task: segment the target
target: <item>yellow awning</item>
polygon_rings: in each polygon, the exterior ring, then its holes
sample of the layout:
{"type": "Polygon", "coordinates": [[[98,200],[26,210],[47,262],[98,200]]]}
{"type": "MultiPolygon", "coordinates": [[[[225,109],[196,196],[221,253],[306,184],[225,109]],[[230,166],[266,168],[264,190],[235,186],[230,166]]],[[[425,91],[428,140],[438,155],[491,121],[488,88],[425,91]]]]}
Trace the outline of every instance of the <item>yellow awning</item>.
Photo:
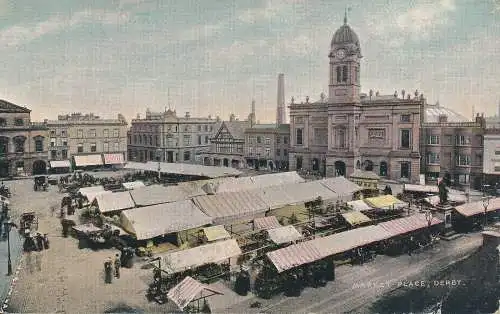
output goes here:
{"type": "Polygon", "coordinates": [[[224,227],[223,225],[216,225],[218,226],[213,226],[202,229],[206,237],[209,242],[218,240],[222,239],[226,239],[231,237],[230,235],[224,227]]]}
{"type": "Polygon", "coordinates": [[[343,217],[349,224],[353,226],[357,225],[371,221],[371,219],[362,213],[358,211],[352,211],[350,212],[349,212],[341,214],[343,217]]]}
{"type": "Polygon", "coordinates": [[[391,195],[381,195],[383,196],[379,196],[365,199],[363,200],[369,205],[374,208],[386,208],[391,207],[397,204],[403,204],[405,203],[391,195]]]}

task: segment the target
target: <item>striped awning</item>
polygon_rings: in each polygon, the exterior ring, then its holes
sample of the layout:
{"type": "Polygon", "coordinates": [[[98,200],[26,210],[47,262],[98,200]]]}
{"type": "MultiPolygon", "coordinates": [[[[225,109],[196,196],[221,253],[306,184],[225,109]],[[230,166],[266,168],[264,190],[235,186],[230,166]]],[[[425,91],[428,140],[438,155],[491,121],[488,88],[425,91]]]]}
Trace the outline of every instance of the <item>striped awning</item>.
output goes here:
{"type": "Polygon", "coordinates": [[[69,160],[54,160],[50,161],[50,167],[53,168],[69,168],[71,167],[70,162],[69,160]]]}
{"type": "Polygon", "coordinates": [[[254,228],[257,230],[266,230],[283,227],[282,226],[279,222],[275,216],[267,216],[265,217],[255,218],[253,222],[254,224],[254,228]]]}
{"type": "Polygon", "coordinates": [[[94,154],[90,155],[80,155],[74,156],[75,164],[77,167],[80,166],[87,166],[102,165],[103,163],[101,154],[94,154]]]}
{"type": "Polygon", "coordinates": [[[104,162],[106,165],[123,164],[125,163],[123,153],[111,153],[109,154],[104,154],[104,162]]]}
{"type": "Polygon", "coordinates": [[[176,304],[181,311],[191,302],[200,298],[218,294],[218,295],[222,295],[223,293],[215,289],[196,280],[189,276],[186,276],[181,282],[167,292],[167,297],[175,304],[176,304]]]}

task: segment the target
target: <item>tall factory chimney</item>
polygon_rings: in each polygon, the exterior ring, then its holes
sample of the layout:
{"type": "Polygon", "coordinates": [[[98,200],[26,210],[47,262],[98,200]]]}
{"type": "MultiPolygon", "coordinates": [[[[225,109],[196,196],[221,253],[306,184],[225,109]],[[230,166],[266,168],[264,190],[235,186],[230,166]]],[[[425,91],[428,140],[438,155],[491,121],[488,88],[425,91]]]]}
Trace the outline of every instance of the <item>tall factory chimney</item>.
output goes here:
{"type": "Polygon", "coordinates": [[[281,73],[278,76],[277,97],[277,113],[276,122],[278,125],[287,123],[286,122],[286,111],[285,107],[284,86],[284,75],[285,74],[281,73]]]}

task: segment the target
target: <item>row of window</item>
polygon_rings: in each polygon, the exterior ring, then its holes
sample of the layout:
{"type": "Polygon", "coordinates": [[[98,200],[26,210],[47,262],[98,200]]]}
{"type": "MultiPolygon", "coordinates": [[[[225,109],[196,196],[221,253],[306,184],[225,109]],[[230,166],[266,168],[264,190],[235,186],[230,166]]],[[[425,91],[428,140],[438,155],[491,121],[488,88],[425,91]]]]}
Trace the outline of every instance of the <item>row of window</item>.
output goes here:
{"type": "MultiPolygon", "coordinates": [[[[153,137],[152,135],[146,136],[148,135],[133,135],[133,144],[142,144],[152,146],[160,146],[160,137],[157,135],[153,137]]],[[[209,144],[209,136],[207,135],[203,136],[198,134],[197,139],[197,145],[209,144]]],[[[165,143],[168,147],[172,147],[175,140],[175,146],[178,146],[178,140],[171,137],[165,136],[165,143]]],[[[192,135],[183,135],[183,142],[184,146],[188,146],[192,145],[192,135]]],[[[132,144],[132,137],[128,137],[129,144],[132,144]]]]}
{"type": "Polygon", "coordinates": [[[216,152],[219,153],[227,153],[231,154],[232,153],[239,153],[239,154],[243,153],[243,146],[242,144],[224,143],[216,143],[216,152]]]}
{"type": "MultiPolygon", "coordinates": [[[[444,138],[444,143],[442,144],[448,145],[452,145],[453,141],[453,137],[455,137],[455,144],[460,146],[469,145],[471,144],[471,138],[470,136],[460,135],[452,136],[454,135],[445,135],[444,138]]],[[[428,135],[427,138],[426,143],[429,145],[439,145],[440,143],[440,136],[438,135],[428,135]]],[[[477,135],[479,145],[483,145],[483,138],[481,135],[477,135]]]]}
{"type": "MultiPolygon", "coordinates": [[[[165,129],[169,132],[173,132],[176,133],[180,130],[179,129],[184,131],[185,132],[190,132],[195,130],[198,132],[213,132],[213,125],[198,125],[194,126],[188,125],[183,125],[178,127],[177,125],[172,125],[168,124],[165,129]]],[[[161,132],[162,128],[159,124],[155,126],[151,125],[138,124],[133,126],[133,130],[138,131],[146,131],[153,132],[155,131],[159,133],[161,132]]]]}
{"type": "MultiPolygon", "coordinates": [[[[459,154],[455,155],[455,162],[457,166],[470,166],[471,164],[471,156],[466,154],[459,154]]],[[[431,152],[427,154],[427,163],[430,164],[439,165],[440,163],[440,153],[431,152]]],[[[480,164],[482,161],[482,155],[476,153],[476,157],[480,164]]],[[[450,157],[451,159],[451,154],[450,157]]]]}
{"type": "MultiPolygon", "coordinates": [[[[263,155],[263,151],[262,147],[255,147],[257,148],[252,147],[248,147],[247,150],[247,155],[252,156],[256,155],[259,156],[265,156],[270,157],[271,153],[271,149],[270,148],[266,148],[265,151],[265,155],[263,155]]],[[[276,149],[276,157],[280,157],[282,156],[281,154],[282,152],[280,148],[276,149]]],[[[283,149],[283,156],[286,157],[288,156],[288,151],[287,149],[283,149]]]]}
{"type": "MultiPolygon", "coordinates": [[[[22,136],[18,136],[13,138],[14,148],[14,152],[17,153],[24,153],[25,151],[25,146],[26,138],[22,136]]],[[[8,154],[9,150],[9,142],[8,138],[6,138],[2,137],[1,139],[0,137],[0,155],[8,154]]],[[[41,137],[36,137],[34,140],[35,148],[35,152],[43,152],[44,150],[43,138],[41,137]]]]}
{"type": "MultiPolygon", "coordinates": [[[[111,147],[113,150],[111,151],[120,151],[120,144],[119,142],[115,142],[112,146],[110,144],[112,143],[104,142],[103,145],[102,152],[109,152],[111,147]]],[[[97,143],[90,143],[87,148],[87,152],[97,152],[97,143]]],[[[77,153],[81,153],[85,152],[85,147],[83,143],[79,143],[77,146],[77,153]]]]}
{"type": "Polygon", "coordinates": [[[60,146],[67,146],[68,144],[68,139],[66,138],[51,138],[50,141],[50,145],[51,147],[60,146]]]}
{"type": "MultiPolygon", "coordinates": [[[[348,71],[348,66],[346,65],[342,65],[344,66],[337,66],[336,69],[336,73],[337,83],[344,83],[348,82],[348,76],[349,78],[348,71]]],[[[358,82],[359,78],[359,69],[358,67],[354,67],[354,78],[353,83],[358,82]]]]}
{"type": "MultiPolygon", "coordinates": [[[[260,136],[249,136],[247,140],[248,140],[248,143],[253,144],[257,143],[258,144],[262,144],[264,141],[264,144],[269,145],[271,144],[271,138],[260,136]]],[[[288,136],[277,136],[276,139],[276,144],[281,144],[282,141],[282,139],[284,144],[288,144],[289,140],[288,136]]]]}
{"type": "MultiPolygon", "coordinates": [[[[14,126],[23,126],[24,124],[24,119],[22,118],[15,118],[13,122],[14,126]]],[[[0,118],[0,127],[4,127],[8,125],[7,122],[8,121],[4,118],[0,118]]]]}
{"type": "Polygon", "coordinates": [[[51,153],[51,159],[53,160],[58,159],[58,157],[61,157],[63,159],[68,159],[68,152],[65,148],[63,151],[62,149],[60,156],[59,156],[59,152],[56,150],[52,150],[51,153]]]}
{"type": "MultiPolygon", "coordinates": [[[[118,129],[113,129],[111,134],[109,129],[103,129],[102,137],[107,138],[112,134],[112,137],[120,137],[120,130],[118,129]]],[[[97,133],[96,129],[89,129],[87,132],[87,138],[93,138],[97,137],[97,133]]],[[[84,130],[82,129],[78,129],[77,132],[77,138],[83,138],[84,136],[84,130]]],[[[51,135],[56,135],[54,130],[51,130],[51,135]],[[54,133],[54,134],[52,134],[53,131],[54,133]]],[[[64,136],[66,135],[61,135],[64,136]]]]}

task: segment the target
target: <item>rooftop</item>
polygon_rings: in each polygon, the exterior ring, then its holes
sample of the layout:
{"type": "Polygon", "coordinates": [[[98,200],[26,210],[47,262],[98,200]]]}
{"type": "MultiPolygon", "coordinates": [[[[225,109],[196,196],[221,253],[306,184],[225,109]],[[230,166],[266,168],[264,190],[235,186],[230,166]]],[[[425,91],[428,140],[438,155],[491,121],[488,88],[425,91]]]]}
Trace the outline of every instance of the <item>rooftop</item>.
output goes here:
{"type": "Polygon", "coordinates": [[[447,122],[471,122],[472,120],[460,114],[449,109],[439,105],[439,103],[432,105],[427,105],[425,111],[426,114],[424,122],[435,123],[439,123],[439,116],[447,116],[447,122]]]}
{"type": "Polygon", "coordinates": [[[2,99],[0,99],[0,113],[29,113],[32,111],[25,107],[17,105],[2,99]]]}

